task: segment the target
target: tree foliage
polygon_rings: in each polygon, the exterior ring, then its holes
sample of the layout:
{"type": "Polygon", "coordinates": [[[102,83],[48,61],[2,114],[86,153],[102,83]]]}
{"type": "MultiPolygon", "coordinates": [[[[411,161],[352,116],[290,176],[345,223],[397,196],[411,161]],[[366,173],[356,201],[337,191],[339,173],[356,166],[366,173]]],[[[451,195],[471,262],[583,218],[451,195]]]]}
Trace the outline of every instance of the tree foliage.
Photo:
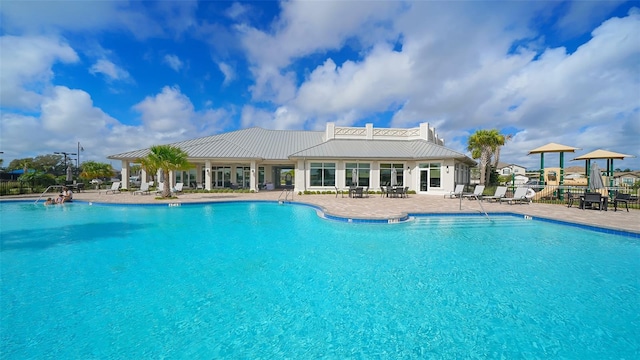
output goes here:
{"type": "Polygon", "coordinates": [[[154,173],[158,170],[162,170],[162,181],[164,184],[162,196],[166,198],[171,196],[171,191],[168,176],[170,171],[186,170],[192,167],[187,160],[188,155],[182,149],[168,145],[155,145],[150,148],[150,153],[144,158],[138,160],[142,167],[148,172],[154,173]]]}
{"type": "Polygon", "coordinates": [[[494,165],[496,167],[499,160],[499,150],[511,136],[502,134],[496,129],[490,130],[478,130],[469,137],[467,150],[471,152],[472,157],[475,159],[479,159],[480,183],[487,186],[491,178],[490,171],[491,171],[492,157],[495,160],[494,165]]]}
{"type": "Polygon", "coordinates": [[[82,171],[80,177],[88,180],[98,178],[104,178],[113,176],[114,170],[110,164],[97,162],[93,161],[86,161],[81,165],[82,171]]]}

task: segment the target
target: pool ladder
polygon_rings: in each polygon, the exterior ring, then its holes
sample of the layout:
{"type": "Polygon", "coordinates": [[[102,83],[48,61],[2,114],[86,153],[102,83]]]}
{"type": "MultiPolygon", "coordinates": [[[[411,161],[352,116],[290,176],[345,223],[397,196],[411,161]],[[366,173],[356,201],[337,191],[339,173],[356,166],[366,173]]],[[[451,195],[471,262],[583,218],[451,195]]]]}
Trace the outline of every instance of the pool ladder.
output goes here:
{"type": "Polygon", "coordinates": [[[278,200],[279,203],[283,203],[287,201],[293,201],[294,192],[293,191],[293,187],[291,186],[286,186],[279,195],[278,200]],[[291,199],[289,199],[289,194],[291,197],[291,199]],[[284,196],[284,200],[283,198],[284,196]]]}

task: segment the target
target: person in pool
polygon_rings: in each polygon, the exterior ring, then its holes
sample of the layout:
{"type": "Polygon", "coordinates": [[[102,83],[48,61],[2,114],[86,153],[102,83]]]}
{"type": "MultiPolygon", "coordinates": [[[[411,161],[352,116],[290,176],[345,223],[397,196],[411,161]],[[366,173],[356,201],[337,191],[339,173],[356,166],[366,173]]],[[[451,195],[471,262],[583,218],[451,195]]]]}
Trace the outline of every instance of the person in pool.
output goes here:
{"type": "Polygon", "coordinates": [[[45,201],[44,205],[50,205],[55,204],[54,200],[50,197],[45,201]]]}
{"type": "Polygon", "coordinates": [[[62,204],[64,200],[64,196],[61,192],[55,200],[55,203],[58,204],[62,204]]]}

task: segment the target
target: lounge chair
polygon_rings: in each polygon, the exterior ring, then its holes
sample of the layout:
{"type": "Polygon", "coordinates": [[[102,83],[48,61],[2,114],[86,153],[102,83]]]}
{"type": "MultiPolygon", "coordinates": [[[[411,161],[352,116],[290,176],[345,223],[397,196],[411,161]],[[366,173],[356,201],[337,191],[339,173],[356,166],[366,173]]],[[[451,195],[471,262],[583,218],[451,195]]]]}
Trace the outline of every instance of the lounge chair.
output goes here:
{"type": "Polygon", "coordinates": [[[451,198],[462,196],[464,189],[464,184],[458,184],[460,185],[456,185],[455,190],[449,193],[444,196],[445,198],[448,196],[451,198]]]}
{"type": "Polygon", "coordinates": [[[472,199],[481,199],[484,191],[485,187],[484,185],[476,185],[476,186],[473,193],[471,194],[463,194],[462,196],[463,198],[472,199]]]}
{"type": "Polygon", "coordinates": [[[509,198],[504,197],[500,199],[500,204],[504,201],[509,202],[507,203],[512,204],[515,202],[523,203],[522,202],[530,203],[529,199],[526,197],[528,189],[527,187],[517,187],[514,193],[513,197],[509,198]]]}
{"type": "Polygon", "coordinates": [[[164,188],[164,184],[163,182],[159,182],[156,188],[156,195],[162,195],[164,188]]]}
{"type": "Polygon", "coordinates": [[[150,186],[150,184],[146,182],[142,182],[139,190],[133,192],[133,195],[140,194],[142,195],[146,193],[146,194],[150,194],[149,188],[150,186]]]}
{"type": "Polygon", "coordinates": [[[105,194],[109,194],[109,192],[113,193],[111,194],[120,193],[120,188],[121,182],[113,182],[111,188],[107,190],[106,190],[105,194]]]}
{"type": "Polygon", "coordinates": [[[488,196],[484,196],[483,195],[482,200],[486,200],[490,202],[493,201],[499,201],[506,196],[507,187],[505,186],[498,186],[495,191],[494,195],[488,196]]]}
{"type": "Polygon", "coordinates": [[[177,183],[176,183],[174,188],[173,191],[173,192],[178,193],[182,192],[184,184],[181,182],[177,183]]]}

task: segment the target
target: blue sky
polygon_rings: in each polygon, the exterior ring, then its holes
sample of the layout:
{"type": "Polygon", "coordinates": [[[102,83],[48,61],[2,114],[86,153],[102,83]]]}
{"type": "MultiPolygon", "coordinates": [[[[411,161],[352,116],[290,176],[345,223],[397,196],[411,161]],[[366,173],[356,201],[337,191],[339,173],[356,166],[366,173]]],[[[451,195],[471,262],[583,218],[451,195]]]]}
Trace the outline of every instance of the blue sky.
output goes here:
{"type": "MultiPolygon", "coordinates": [[[[514,137],[503,149],[501,161],[533,168],[539,167],[539,156],[527,156],[528,150],[553,142],[580,148],[576,156],[601,148],[640,157],[640,2],[610,1],[490,1],[417,1],[285,1],[281,2],[185,1],[6,1],[0,3],[0,111],[0,148],[5,166],[13,159],[64,151],[76,152],[78,141],[84,149],[80,159],[107,162],[106,155],[254,126],[272,129],[323,130],[327,121],[349,126],[412,127],[429,121],[449,147],[465,153],[467,136],[477,129],[496,128],[514,137]]],[[[640,169],[639,157],[616,161],[615,167],[640,169]]],[[[545,165],[557,167],[558,155],[546,155],[545,165]]],[[[565,157],[567,166],[584,164],[570,154],[565,157]]]]}

